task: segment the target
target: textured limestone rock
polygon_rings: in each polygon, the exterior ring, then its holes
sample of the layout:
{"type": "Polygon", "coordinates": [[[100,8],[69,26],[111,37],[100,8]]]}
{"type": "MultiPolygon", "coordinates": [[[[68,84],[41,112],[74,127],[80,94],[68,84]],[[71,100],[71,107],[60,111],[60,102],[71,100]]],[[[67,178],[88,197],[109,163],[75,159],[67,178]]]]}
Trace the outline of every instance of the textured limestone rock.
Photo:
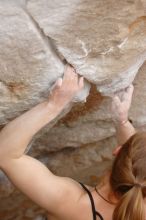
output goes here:
{"type": "Polygon", "coordinates": [[[135,126],[139,128],[144,127],[146,127],[146,61],[143,66],[140,69],[135,79],[133,85],[134,83],[134,96],[132,102],[132,106],[130,110],[130,117],[132,120],[135,126]]]}
{"type": "Polygon", "coordinates": [[[1,194],[0,192],[0,198],[1,200],[6,197],[7,198],[8,197],[9,199],[9,197],[14,190],[14,188],[8,179],[1,170],[0,172],[0,190],[1,194]]]}
{"type": "MultiPolygon", "coordinates": [[[[146,78],[145,74],[146,70],[146,64],[142,65],[146,57],[146,0],[140,0],[58,0],[0,0],[0,43],[1,47],[0,58],[0,125],[5,124],[11,119],[47,97],[49,91],[51,86],[58,77],[62,76],[64,68],[64,58],[74,66],[79,73],[92,83],[90,94],[87,98],[86,103],[76,104],[66,116],[67,111],[63,113],[65,117],[59,116],[59,122],[50,130],[50,125],[40,132],[30,145],[34,145],[28,153],[43,162],[55,173],[62,176],[69,176],[79,181],[85,182],[89,184],[96,184],[103,172],[110,168],[112,158],[112,149],[116,146],[116,141],[114,136],[115,132],[111,119],[109,110],[110,104],[110,98],[101,96],[97,90],[100,90],[102,94],[109,96],[114,92],[118,92],[134,81],[135,89],[130,116],[135,126],[139,129],[146,129],[146,110],[145,106],[146,96],[146,78]]],[[[41,220],[40,216],[44,212],[15,189],[1,171],[0,176],[0,220],[41,220]]],[[[78,96],[76,100],[85,99],[88,94],[90,86],[87,81],[85,88],[78,96]]]]}
{"type": "MultiPolygon", "coordinates": [[[[34,144],[35,153],[39,152],[48,151],[48,152],[61,149],[61,148],[85,146],[89,144],[97,142],[111,136],[115,134],[115,130],[113,126],[110,111],[110,106],[111,102],[110,98],[102,98],[97,92],[96,94],[95,88],[93,88],[84,106],[78,106],[73,108],[71,112],[70,112],[54,127],[49,131],[47,128],[45,133],[39,138],[37,140],[34,144]],[[49,147],[45,150],[47,145],[49,147]]],[[[140,68],[140,69],[133,83],[135,88],[133,96],[132,105],[129,114],[129,118],[131,119],[134,126],[139,129],[145,129],[146,125],[146,104],[145,106],[146,100],[146,88],[145,84],[146,80],[146,63],[140,68]]]]}
{"type": "Polygon", "coordinates": [[[84,146],[88,144],[97,142],[111,136],[115,133],[115,130],[112,123],[107,121],[99,121],[94,118],[95,122],[91,120],[90,115],[92,118],[92,112],[91,114],[89,113],[88,115],[84,117],[85,116],[82,117],[77,121],[72,122],[68,123],[64,123],[54,127],[49,131],[48,131],[39,138],[34,144],[34,146],[39,146],[39,150],[44,149],[48,146],[47,150],[50,151],[54,151],[67,147],[77,147],[84,146]]]}
{"type": "Polygon", "coordinates": [[[0,43],[1,47],[0,58],[0,97],[1,95],[0,104],[0,124],[6,123],[8,119],[15,117],[19,113],[29,108],[33,105],[41,100],[43,96],[43,93],[47,94],[48,90],[51,85],[58,77],[62,75],[63,71],[63,65],[58,58],[52,51],[47,40],[43,39],[40,32],[37,29],[31,20],[31,18],[26,14],[24,10],[16,6],[9,6],[9,4],[4,3],[0,3],[0,18],[2,22],[0,24],[0,43]],[[51,75],[49,69],[51,69],[52,73],[51,75]]]}
{"type": "Polygon", "coordinates": [[[44,155],[43,153],[41,157],[38,153],[37,157],[45,163],[46,163],[49,168],[55,173],[62,176],[69,176],[72,178],[76,179],[76,180],[85,182],[90,185],[93,185],[97,183],[99,178],[103,175],[103,173],[109,169],[112,161],[113,159],[112,152],[116,145],[116,142],[115,137],[109,137],[111,138],[104,139],[104,141],[95,142],[95,143],[86,144],[86,145],[79,148],[67,148],[67,147],[61,151],[51,153],[47,153],[47,151],[44,151],[44,155]]]}
{"type": "MultiPolygon", "coordinates": [[[[35,104],[39,102],[48,96],[49,90],[58,77],[62,76],[64,69],[64,65],[61,60],[52,48],[52,46],[49,41],[41,32],[36,26],[31,17],[22,9],[18,6],[14,4],[14,0],[9,5],[7,0],[6,2],[0,2],[0,18],[2,22],[0,24],[0,43],[1,47],[0,58],[0,97],[1,95],[0,104],[0,124],[6,123],[10,119],[18,115],[22,112],[28,109],[35,104]]],[[[85,90],[83,90],[79,95],[80,99],[85,99],[88,94],[89,90],[89,86],[86,86],[85,90]]]]}
{"type": "Polygon", "coordinates": [[[4,0],[6,1],[0,0],[0,2],[4,3],[2,4],[6,3],[10,5],[23,6],[27,5],[26,4],[26,1],[28,0],[4,0]]]}
{"type": "Polygon", "coordinates": [[[146,20],[143,2],[135,0],[119,0],[121,1],[113,0],[101,0],[103,1],[89,0],[57,0],[53,1],[43,0],[29,0],[27,6],[30,13],[38,24],[43,30],[45,34],[51,38],[59,51],[65,58],[67,60],[75,66],[78,72],[86,77],[90,81],[96,84],[98,89],[103,93],[109,95],[109,94],[118,90],[124,88],[132,82],[138,70],[146,58],[146,20]]]}

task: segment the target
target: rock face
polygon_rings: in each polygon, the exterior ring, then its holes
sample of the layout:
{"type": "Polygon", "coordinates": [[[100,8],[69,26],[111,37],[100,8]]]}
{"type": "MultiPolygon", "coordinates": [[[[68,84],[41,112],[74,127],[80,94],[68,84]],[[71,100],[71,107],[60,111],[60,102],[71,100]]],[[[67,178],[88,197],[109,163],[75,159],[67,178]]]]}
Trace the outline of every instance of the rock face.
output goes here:
{"type": "MultiPolygon", "coordinates": [[[[63,63],[53,49],[48,40],[41,32],[37,27],[30,15],[22,8],[13,4],[9,4],[6,0],[6,2],[0,4],[0,19],[4,21],[0,25],[0,34],[1,32],[0,42],[1,46],[0,61],[1,59],[0,68],[1,75],[0,80],[0,92],[1,96],[0,105],[0,123],[3,124],[7,122],[11,118],[15,117],[22,112],[38,102],[48,96],[49,90],[51,86],[56,80],[58,77],[62,76],[64,69],[63,63]]],[[[89,90],[89,86],[86,86],[85,93],[85,98],[89,90]]]]}
{"type": "Polygon", "coordinates": [[[60,53],[73,65],[75,66],[78,72],[86,77],[91,82],[96,83],[98,89],[103,93],[107,95],[112,92],[114,92],[127,86],[131,82],[132,82],[138,70],[146,58],[146,42],[145,38],[146,34],[146,17],[145,17],[143,4],[141,1],[115,0],[89,1],[91,0],[61,0],[52,1],[44,0],[29,0],[27,8],[39,26],[43,29],[44,33],[52,39],[60,53]]]}
{"type": "Polygon", "coordinates": [[[14,5],[10,5],[6,3],[0,3],[0,18],[3,22],[0,24],[0,31],[1,35],[0,40],[1,47],[0,60],[1,60],[0,65],[0,92],[1,96],[0,107],[0,123],[6,123],[8,119],[15,117],[19,113],[40,100],[41,96],[43,97],[42,93],[47,93],[50,86],[58,77],[62,75],[63,71],[63,65],[56,55],[52,52],[51,48],[47,42],[47,39],[42,38],[40,31],[36,28],[31,19],[29,15],[22,9],[14,5]],[[52,71],[52,77],[48,70],[50,67],[52,71]]]}
{"type": "MultiPolygon", "coordinates": [[[[85,77],[85,87],[75,99],[75,103],[72,109],[62,114],[62,116],[50,125],[46,126],[33,140],[30,144],[31,148],[29,154],[37,158],[44,163],[55,173],[62,176],[69,176],[76,179],[93,185],[97,183],[102,174],[109,169],[112,161],[112,149],[116,146],[115,134],[115,130],[113,126],[109,109],[110,103],[110,96],[114,93],[119,92],[133,82],[135,89],[131,110],[129,116],[135,126],[139,129],[145,129],[146,125],[146,111],[145,107],[146,95],[146,77],[145,73],[146,69],[146,63],[144,63],[146,58],[146,2],[143,0],[73,0],[26,0],[0,0],[0,43],[1,47],[0,56],[0,123],[1,127],[8,122],[33,106],[47,98],[51,87],[58,77],[62,77],[66,61],[73,65],[78,73],[85,77]],[[77,102],[87,100],[83,103],[77,102]]],[[[40,215],[45,212],[30,201],[14,188],[1,171],[0,176],[0,208],[0,220],[9,220],[7,219],[20,220],[41,219],[40,215]]]]}

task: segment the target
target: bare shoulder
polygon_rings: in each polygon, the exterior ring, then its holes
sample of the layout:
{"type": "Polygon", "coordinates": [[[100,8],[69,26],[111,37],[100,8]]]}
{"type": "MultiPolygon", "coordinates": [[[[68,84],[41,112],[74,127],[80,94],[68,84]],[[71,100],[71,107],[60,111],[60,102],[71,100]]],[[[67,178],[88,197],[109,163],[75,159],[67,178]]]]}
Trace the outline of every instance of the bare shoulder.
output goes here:
{"type": "MultiPolygon", "coordinates": [[[[63,181],[64,189],[65,189],[64,192],[65,198],[67,201],[71,199],[74,202],[78,202],[82,197],[85,193],[85,190],[83,188],[81,183],[71,178],[67,177],[56,177],[59,178],[59,181],[63,181]]],[[[90,190],[92,189],[88,186],[85,186],[90,190]]]]}
{"type": "Polygon", "coordinates": [[[3,165],[3,170],[11,180],[16,187],[20,190],[27,196],[41,207],[45,209],[50,213],[55,213],[59,212],[64,209],[64,204],[68,209],[70,206],[70,204],[76,204],[80,199],[83,193],[83,190],[78,182],[70,178],[66,177],[62,177],[54,175],[46,166],[39,161],[24,154],[21,158],[8,160],[3,165]]]}
{"type": "MultiPolygon", "coordinates": [[[[77,219],[75,220],[85,219],[83,220],[90,219],[91,219],[92,215],[90,201],[88,197],[88,195],[86,191],[79,182],[72,179],[71,178],[63,177],[63,181],[64,181],[66,185],[65,187],[64,196],[63,196],[59,206],[59,209],[55,211],[51,214],[52,213],[48,213],[48,219],[51,220],[68,220],[68,219],[72,220],[77,219]]],[[[93,189],[93,187],[86,185],[84,185],[86,188],[87,189],[92,193],[93,189]]]]}

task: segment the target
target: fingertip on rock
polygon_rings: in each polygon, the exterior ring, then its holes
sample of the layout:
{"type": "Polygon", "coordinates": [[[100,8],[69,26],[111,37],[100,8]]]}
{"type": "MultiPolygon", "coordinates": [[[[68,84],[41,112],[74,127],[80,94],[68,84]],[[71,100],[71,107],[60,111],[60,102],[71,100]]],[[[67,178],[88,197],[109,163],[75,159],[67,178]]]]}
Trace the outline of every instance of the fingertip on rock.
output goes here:
{"type": "Polygon", "coordinates": [[[57,82],[57,86],[60,87],[62,84],[62,78],[60,78],[62,77],[58,78],[57,82]]]}
{"type": "Polygon", "coordinates": [[[80,77],[79,82],[79,84],[80,88],[83,88],[84,84],[84,77],[80,77]]]}

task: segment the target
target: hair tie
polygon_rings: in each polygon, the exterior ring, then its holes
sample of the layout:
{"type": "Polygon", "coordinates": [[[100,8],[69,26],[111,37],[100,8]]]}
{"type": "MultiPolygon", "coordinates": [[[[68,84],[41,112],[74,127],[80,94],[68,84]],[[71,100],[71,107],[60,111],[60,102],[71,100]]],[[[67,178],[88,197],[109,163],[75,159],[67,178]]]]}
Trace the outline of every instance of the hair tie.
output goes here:
{"type": "Polygon", "coordinates": [[[142,189],[146,189],[146,185],[140,184],[141,183],[136,183],[132,185],[134,186],[132,187],[136,186],[134,187],[138,187],[142,189]]]}
{"type": "Polygon", "coordinates": [[[142,188],[144,186],[140,185],[142,184],[136,183],[132,186],[142,188]]]}

